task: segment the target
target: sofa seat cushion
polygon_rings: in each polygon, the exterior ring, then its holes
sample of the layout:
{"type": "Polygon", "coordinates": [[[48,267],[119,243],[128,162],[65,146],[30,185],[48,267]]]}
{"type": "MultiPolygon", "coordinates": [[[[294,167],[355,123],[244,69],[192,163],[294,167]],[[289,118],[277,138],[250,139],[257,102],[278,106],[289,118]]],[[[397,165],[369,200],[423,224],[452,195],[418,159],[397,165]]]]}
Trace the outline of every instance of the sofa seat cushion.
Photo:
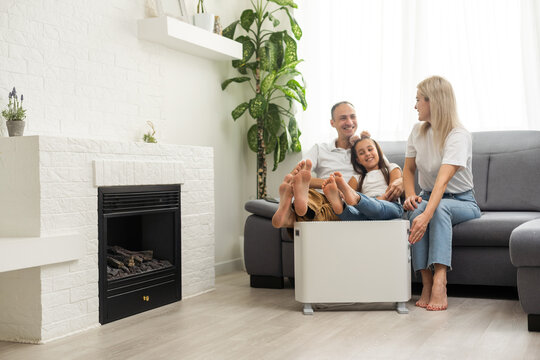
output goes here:
{"type": "Polygon", "coordinates": [[[453,246],[484,246],[507,247],[509,246],[510,235],[515,228],[524,223],[534,219],[540,218],[540,212],[499,211],[484,211],[480,218],[460,223],[453,227],[453,246]]]}
{"type": "Polygon", "coordinates": [[[510,239],[510,255],[513,265],[517,267],[540,267],[540,218],[523,224],[514,230],[510,239]]]}
{"type": "Polygon", "coordinates": [[[253,214],[259,215],[259,216],[271,219],[279,207],[278,203],[268,201],[264,199],[258,199],[254,200],[250,200],[245,203],[245,210],[253,214]]]}

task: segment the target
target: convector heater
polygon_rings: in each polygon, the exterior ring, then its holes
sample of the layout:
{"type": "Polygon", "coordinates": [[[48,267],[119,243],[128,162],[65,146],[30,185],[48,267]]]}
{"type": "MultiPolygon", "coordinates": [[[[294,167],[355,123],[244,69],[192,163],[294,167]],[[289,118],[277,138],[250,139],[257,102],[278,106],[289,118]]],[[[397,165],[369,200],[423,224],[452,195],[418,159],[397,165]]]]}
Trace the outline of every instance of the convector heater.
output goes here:
{"type": "Polygon", "coordinates": [[[354,303],[395,302],[398,313],[408,313],[405,303],[411,298],[411,279],[410,248],[408,240],[409,221],[398,219],[382,221],[345,221],[323,222],[296,222],[294,229],[295,299],[304,304],[303,310],[304,314],[313,314],[312,303],[354,303]]]}

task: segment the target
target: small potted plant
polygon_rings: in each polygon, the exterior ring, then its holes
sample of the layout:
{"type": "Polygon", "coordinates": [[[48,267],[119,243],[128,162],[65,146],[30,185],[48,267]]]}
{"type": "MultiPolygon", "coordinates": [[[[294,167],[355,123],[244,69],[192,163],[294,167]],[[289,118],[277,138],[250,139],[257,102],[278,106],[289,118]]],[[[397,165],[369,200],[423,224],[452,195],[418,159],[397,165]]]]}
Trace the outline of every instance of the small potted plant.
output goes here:
{"type": "Polygon", "coordinates": [[[8,130],[9,136],[22,136],[24,131],[25,123],[24,119],[26,118],[26,111],[23,107],[24,96],[21,94],[19,102],[15,86],[9,94],[9,101],[6,109],[2,110],[2,115],[6,120],[6,126],[8,130]]]}
{"type": "Polygon", "coordinates": [[[197,7],[197,14],[193,14],[193,22],[195,26],[202,28],[208,31],[213,32],[214,28],[214,18],[215,20],[214,14],[209,13],[205,12],[204,5],[204,0],[198,0],[197,7]]]}

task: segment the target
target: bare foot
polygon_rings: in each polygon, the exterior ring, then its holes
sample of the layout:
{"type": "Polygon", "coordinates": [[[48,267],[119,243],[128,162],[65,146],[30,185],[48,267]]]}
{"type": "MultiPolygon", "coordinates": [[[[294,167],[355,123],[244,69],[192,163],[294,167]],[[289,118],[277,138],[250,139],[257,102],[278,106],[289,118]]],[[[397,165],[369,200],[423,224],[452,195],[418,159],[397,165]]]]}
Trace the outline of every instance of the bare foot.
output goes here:
{"type": "Polygon", "coordinates": [[[448,306],[447,297],[446,287],[446,283],[439,281],[434,281],[431,292],[431,296],[428,304],[426,307],[427,310],[434,311],[439,311],[446,310],[448,306]]]}
{"type": "Polygon", "coordinates": [[[290,174],[294,175],[293,176],[299,173],[299,171],[303,169],[305,166],[306,162],[305,160],[301,160],[291,172],[290,174]]]}
{"type": "Polygon", "coordinates": [[[420,298],[414,305],[422,308],[426,308],[427,307],[431,296],[432,286],[423,286],[422,292],[420,298]]]}
{"type": "Polygon", "coordinates": [[[327,198],[330,203],[335,214],[338,215],[343,212],[343,203],[335,180],[334,175],[330,175],[330,177],[323,182],[322,187],[323,192],[327,198]]]}
{"type": "Polygon", "coordinates": [[[289,174],[285,176],[285,177],[282,183],[279,188],[280,201],[278,209],[272,218],[272,224],[275,228],[288,227],[293,227],[295,219],[292,210],[291,204],[293,195],[292,184],[293,175],[289,174]]]}
{"type": "Polygon", "coordinates": [[[294,197],[294,205],[295,211],[298,216],[304,216],[307,212],[307,205],[308,197],[309,185],[311,178],[311,172],[312,164],[311,160],[307,159],[304,165],[300,167],[300,164],[305,161],[301,161],[295,169],[298,169],[298,171],[293,177],[292,185],[294,197]]]}
{"type": "Polygon", "coordinates": [[[336,184],[338,188],[342,193],[345,201],[348,205],[357,205],[361,198],[359,194],[347,183],[340,172],[335,172],[334,175],[336,184]]]}

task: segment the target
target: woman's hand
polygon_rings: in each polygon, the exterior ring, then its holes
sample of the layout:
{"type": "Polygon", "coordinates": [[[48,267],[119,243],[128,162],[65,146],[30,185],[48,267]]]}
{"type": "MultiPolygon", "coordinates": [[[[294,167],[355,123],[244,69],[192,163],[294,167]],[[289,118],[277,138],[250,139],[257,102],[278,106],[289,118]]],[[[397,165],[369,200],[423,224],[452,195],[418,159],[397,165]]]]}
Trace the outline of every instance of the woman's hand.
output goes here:
{"type": "Polygon", "coordinates": [[[418,206],[417,204],[421,203],[422,202],[422,198],[421,197],[416,195],[412,195],[412,196],[407,197],[404,202],[403,207],[406,211],[411,211],[415,210],[418,206]]]}
{"type": "Polygon", "coordinates": [[[410,244],[413,244],[421,240],[424,234],[431,219],[424,213],[422,213],[413,220],[412,225],[410,230],[409,241],[410,244]]]}

